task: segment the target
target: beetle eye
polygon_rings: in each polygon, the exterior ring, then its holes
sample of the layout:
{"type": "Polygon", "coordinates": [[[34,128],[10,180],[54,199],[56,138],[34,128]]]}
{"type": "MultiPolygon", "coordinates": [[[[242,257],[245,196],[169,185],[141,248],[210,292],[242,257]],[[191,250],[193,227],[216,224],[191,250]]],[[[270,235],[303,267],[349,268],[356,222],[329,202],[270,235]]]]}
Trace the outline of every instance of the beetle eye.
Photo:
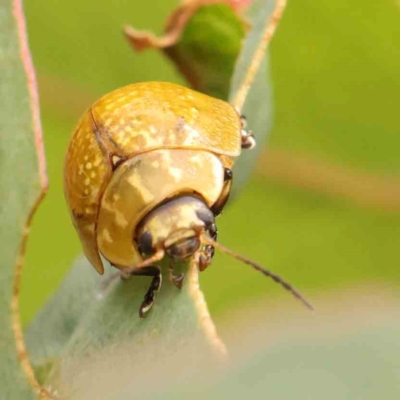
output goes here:
{"type": "Polygon", "coordinates": [[[153,240],[151,233],[148,231],[146,231],[142,233],[138,239],[138,248],[141,254],[144,255],[150,255],[154,254],[155,251],[152,244],[153,240]]]}

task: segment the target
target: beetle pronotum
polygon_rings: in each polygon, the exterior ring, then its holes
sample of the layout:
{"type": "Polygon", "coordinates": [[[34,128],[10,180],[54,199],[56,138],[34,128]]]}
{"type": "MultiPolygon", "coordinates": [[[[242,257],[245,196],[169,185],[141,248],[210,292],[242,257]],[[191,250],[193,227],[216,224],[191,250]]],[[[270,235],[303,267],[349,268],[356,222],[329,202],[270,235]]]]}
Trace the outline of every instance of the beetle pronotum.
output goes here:
{"type": "MultiPolygon", "coordinates": [[[[238,157],[243,149],[252,149],[255,144],[254,135],[246,129],[245,121],[240,112],[267,45],[280,18],[285,2],[278,1],[277,6],[252,59],[243,83],[231,104],[174,84],[161,82],[137,83],[114,91],[101,98],[83,115],[70,142],[65,165],[65,191],[74,224],[82,242],[85,255],[101,275],[104,270],[101,255],[126,275],[147,275],[153,278],[138,313],[142,318],[153,305],[155,294],[160,288],[162,277],[158,262],[165,257],[175,260],[196,256],[201,272],[210,264],[216,248],[235,257],[275,280],[310,307],[297,291],[276,275],[250,260],[236,254],[217,243],[217,229],[214,218],[220,214],[228,199],[232,181],[233,158],[238,157]]],[[[172,265],[169,271],[169,280],[180,289],[184,275],[175,275],[172,265]]]]}

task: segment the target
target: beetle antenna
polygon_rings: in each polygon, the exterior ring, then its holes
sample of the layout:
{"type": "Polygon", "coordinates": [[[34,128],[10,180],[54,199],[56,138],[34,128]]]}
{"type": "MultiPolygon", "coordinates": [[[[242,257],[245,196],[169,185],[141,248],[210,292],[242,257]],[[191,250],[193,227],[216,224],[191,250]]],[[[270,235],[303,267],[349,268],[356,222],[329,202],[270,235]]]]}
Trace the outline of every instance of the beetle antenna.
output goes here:
{"type": "Polygon", "coordinates": [[[272,38],[281,18],[286,5],[286,0],[275,0],[275,7],[271,15],[265,25],[258,45],[251,57],[251,62],[247,69],[243,80],[233,100],[232,104],[238,111],[240,113],[242,109],[249,90],[254,80],[268,45],[272,38]]]}
{"type": "Polygon", "coordinates": [[[201,242],[204,244],[213,246],[223,252],[235,258],[252,267],[256,270],[260,272],[264,275],[272,279],[277,283],[281,285],[286,290],[293,294],[293,296],[303,303],[309,310],[314,310],[314,307],[291,285],[282,278],[274,273],[266,269],[257,263],[241,255],[236,253],[210,238],[202,234],[201,238],[201,242]]]}

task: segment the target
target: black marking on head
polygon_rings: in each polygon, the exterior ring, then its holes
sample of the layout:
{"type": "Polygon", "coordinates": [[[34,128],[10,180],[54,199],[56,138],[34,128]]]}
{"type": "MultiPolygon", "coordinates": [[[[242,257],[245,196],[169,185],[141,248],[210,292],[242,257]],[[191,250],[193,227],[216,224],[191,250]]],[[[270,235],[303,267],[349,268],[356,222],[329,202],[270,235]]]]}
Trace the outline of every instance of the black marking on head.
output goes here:
{"type": "Polygon", "coordinates": [[[144,255],[150,255],[154,254],[155,251],[152,244],[153,240],[151,233],[148,231],[146,231],[142,233],[138,239],[138,248],[141,254],[144,255]]]}
{"type": "Polygon", "coordinates": [[[203,222],[204,222],[206,228],[207,228],[213,224],[214,224],[214,216],[211,210],[199,209],[200,210],[196,210],[196,214],[199,219],[203,222]]]}
{"type": "Polygon", "coordinates": [[[213,240],[216,240],[217,234],[218,236],[218,231],[217,227],[215,223],[213,223],[208,227],[208,231],[210,235],[213,240]]]}

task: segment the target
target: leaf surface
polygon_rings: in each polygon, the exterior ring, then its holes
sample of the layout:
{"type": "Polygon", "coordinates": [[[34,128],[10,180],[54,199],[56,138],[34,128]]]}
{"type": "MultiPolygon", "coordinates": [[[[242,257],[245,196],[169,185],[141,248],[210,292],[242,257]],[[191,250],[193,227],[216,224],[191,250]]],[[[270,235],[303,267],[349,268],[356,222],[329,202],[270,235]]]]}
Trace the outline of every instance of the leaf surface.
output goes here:
{"type": "Polygon", "coordinates": [[[2,226],[0,237],[2,260],[0,267],[0,350],[1,357],[0,370],[0,384],[2,397],[8,399],[32,399],[36,397],[32,386],[37,383],[30,374],[30,382],[26,374],[31,372],[24,351],[19,320],[18,299],[18,284],[28,232],[29,222],[33,215],[35,209],[47,186],[43,150],[41,142],[41,131],[34,72],[30,58],[25,29],[25,24],[21,1],[3,1],[0,5],[0,94],[1,103],[0,110],[0,219],[2,226]]]}

